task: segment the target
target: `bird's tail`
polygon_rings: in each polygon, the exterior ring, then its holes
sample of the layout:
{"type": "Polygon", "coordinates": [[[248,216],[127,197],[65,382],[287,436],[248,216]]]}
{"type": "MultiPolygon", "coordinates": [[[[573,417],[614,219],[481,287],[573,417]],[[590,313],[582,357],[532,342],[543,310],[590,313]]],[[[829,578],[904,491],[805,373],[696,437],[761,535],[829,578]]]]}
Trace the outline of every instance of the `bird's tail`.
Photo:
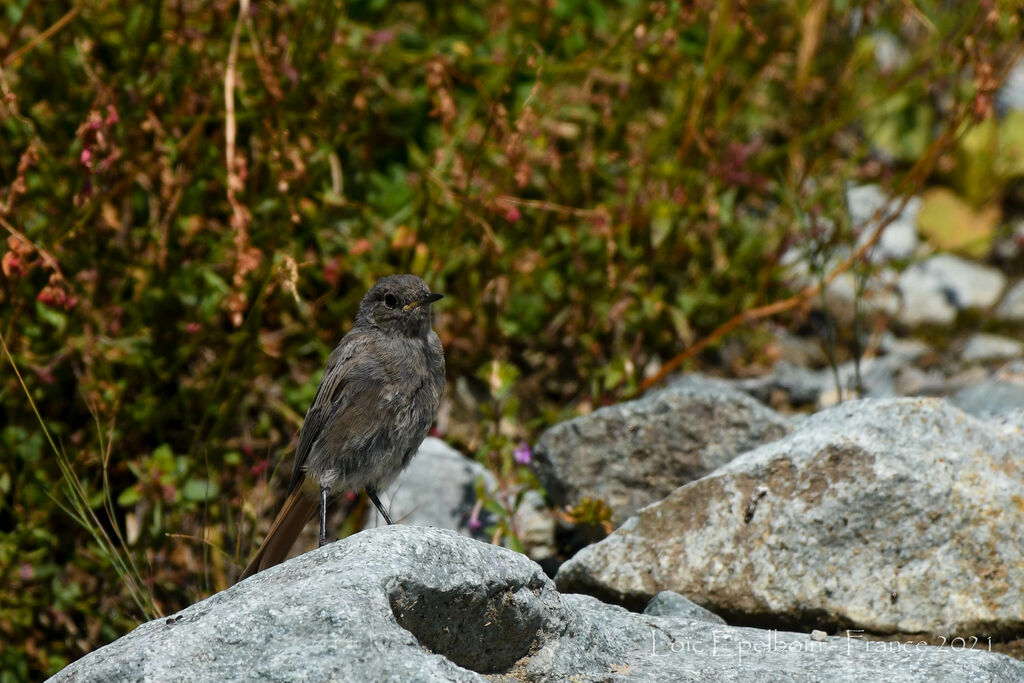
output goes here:
{"type": "Polygon", "coordinates": [[[283,562],[304,527],[318,509],[319,500],[302,486],[298,486],[292,491],[275,519],[267,536],[238,580],[247,578],[258,572],[283,562]]]}

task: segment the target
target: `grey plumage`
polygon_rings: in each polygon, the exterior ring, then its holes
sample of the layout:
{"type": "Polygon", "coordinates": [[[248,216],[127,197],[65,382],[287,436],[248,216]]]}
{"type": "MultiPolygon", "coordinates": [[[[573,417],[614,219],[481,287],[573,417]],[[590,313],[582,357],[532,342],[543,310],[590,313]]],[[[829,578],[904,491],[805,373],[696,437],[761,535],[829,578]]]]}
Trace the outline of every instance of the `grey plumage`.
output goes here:
{"type": "Polygon", "coordinates": [[[431,304],[442,296],[431,293],[425,282],[412,274],[383,277],[364,296],[353,326],[331,354],[321,382],[300,431],[288,497],[265,540],[243,574],[243,578],[282,561],[311,514],[321,505],[321,539],[323,543],[326,496],[330,491],[366,489],[374,503],[379,505],[376,496],[407,466],[435,419],[444,385],[444,357],[440,340],[433,330],[431,304]],[[307,482],[322,491],[319,500],[314,489],[307,482]]]}

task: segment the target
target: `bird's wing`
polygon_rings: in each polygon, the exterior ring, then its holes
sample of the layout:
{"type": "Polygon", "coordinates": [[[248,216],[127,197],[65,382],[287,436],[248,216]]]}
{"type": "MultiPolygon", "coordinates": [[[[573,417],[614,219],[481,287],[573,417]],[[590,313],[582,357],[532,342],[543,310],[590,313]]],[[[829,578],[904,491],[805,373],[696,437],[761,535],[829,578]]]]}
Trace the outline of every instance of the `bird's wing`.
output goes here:
{"type": "Polygon", "coordinates": [[[334,411],[334,398],[344,385],[347,377],[351,375],[349,371],[349,362],[357,345],[357,337],[351,335],[345,337],[330,355],[329,359],[315,397],[307,412],[300,431],[293,469],[288,491],[294,491],[302,482],[306,462],[313,445],[319,437],[326,423],[334,411]]]}

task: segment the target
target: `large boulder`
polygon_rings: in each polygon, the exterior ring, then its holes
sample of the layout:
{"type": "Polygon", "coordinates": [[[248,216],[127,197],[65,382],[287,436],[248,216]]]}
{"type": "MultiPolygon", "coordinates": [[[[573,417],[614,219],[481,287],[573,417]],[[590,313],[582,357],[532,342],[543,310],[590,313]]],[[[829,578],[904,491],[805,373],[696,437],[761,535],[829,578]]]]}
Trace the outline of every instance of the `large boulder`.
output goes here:
{"type": "Polygon", "coordinates": [[[560,505],[572,505],[584,498],[601,499],[612,509],[614,523],[620,523],[643,506],[660,499],[679,486],[707,474],[743,452],[783,436],[791,427],[788,419],[722,381],[690,375],[664,389],[635,400],[597,410],[591,414],[555,425],[541,436],[534,451],[536,473],[553,501],[560,505]]]}
{"type": "Polygon", "coordinates": [[[1024,679],[1024,663],[984,651],[872,643],[859,639],[728,627],[677,597],[662,596],[649,614],[636,614],[583,595],[561,595],[536,564],[516,553],[443,530],[397,525],[366,531],[273,567],[174,615],[143,624],[128,635],[64,668],[51,681],[100,682],[185,680],[219,682],[240,680],[467,681],[665,680],[680,681],[818,681],[826,671],[830,681],[912,681],[959,680],[1018,681],[1024,679]]]}
{"type": "Polygon", "coordinates": [[[556,578],[560,590],[579,591],[638,608],[661,590],[674,590],[727,618],[764,625],[863,629],[878,634],[923,633],[945,636],[1009,636],[1024,633],[1024,545],[1020,543],[1024,520],[1024,437],[1018,423],[973,418],[940,399],[868,399],[840,405],[807,418],[787,437],[746,454],[639,512],[604,541],[586,548],[562,566],[556,578]]]}

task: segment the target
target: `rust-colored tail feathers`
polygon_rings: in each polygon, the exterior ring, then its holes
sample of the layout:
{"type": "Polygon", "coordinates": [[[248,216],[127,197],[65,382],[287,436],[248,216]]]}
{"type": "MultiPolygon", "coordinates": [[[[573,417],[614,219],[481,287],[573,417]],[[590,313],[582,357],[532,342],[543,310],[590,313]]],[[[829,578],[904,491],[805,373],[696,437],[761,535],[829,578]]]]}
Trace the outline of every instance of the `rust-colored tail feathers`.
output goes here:
{"type": "Polygon", "coordinates": [[[286,500],[281,510],[275,519],[267,536],[238,580],[244,579],[258,572],[283,562],[307,522],[313,517],[319,506],[319,500],[303,487],[303,485],[295,488],[286,500]]]}

